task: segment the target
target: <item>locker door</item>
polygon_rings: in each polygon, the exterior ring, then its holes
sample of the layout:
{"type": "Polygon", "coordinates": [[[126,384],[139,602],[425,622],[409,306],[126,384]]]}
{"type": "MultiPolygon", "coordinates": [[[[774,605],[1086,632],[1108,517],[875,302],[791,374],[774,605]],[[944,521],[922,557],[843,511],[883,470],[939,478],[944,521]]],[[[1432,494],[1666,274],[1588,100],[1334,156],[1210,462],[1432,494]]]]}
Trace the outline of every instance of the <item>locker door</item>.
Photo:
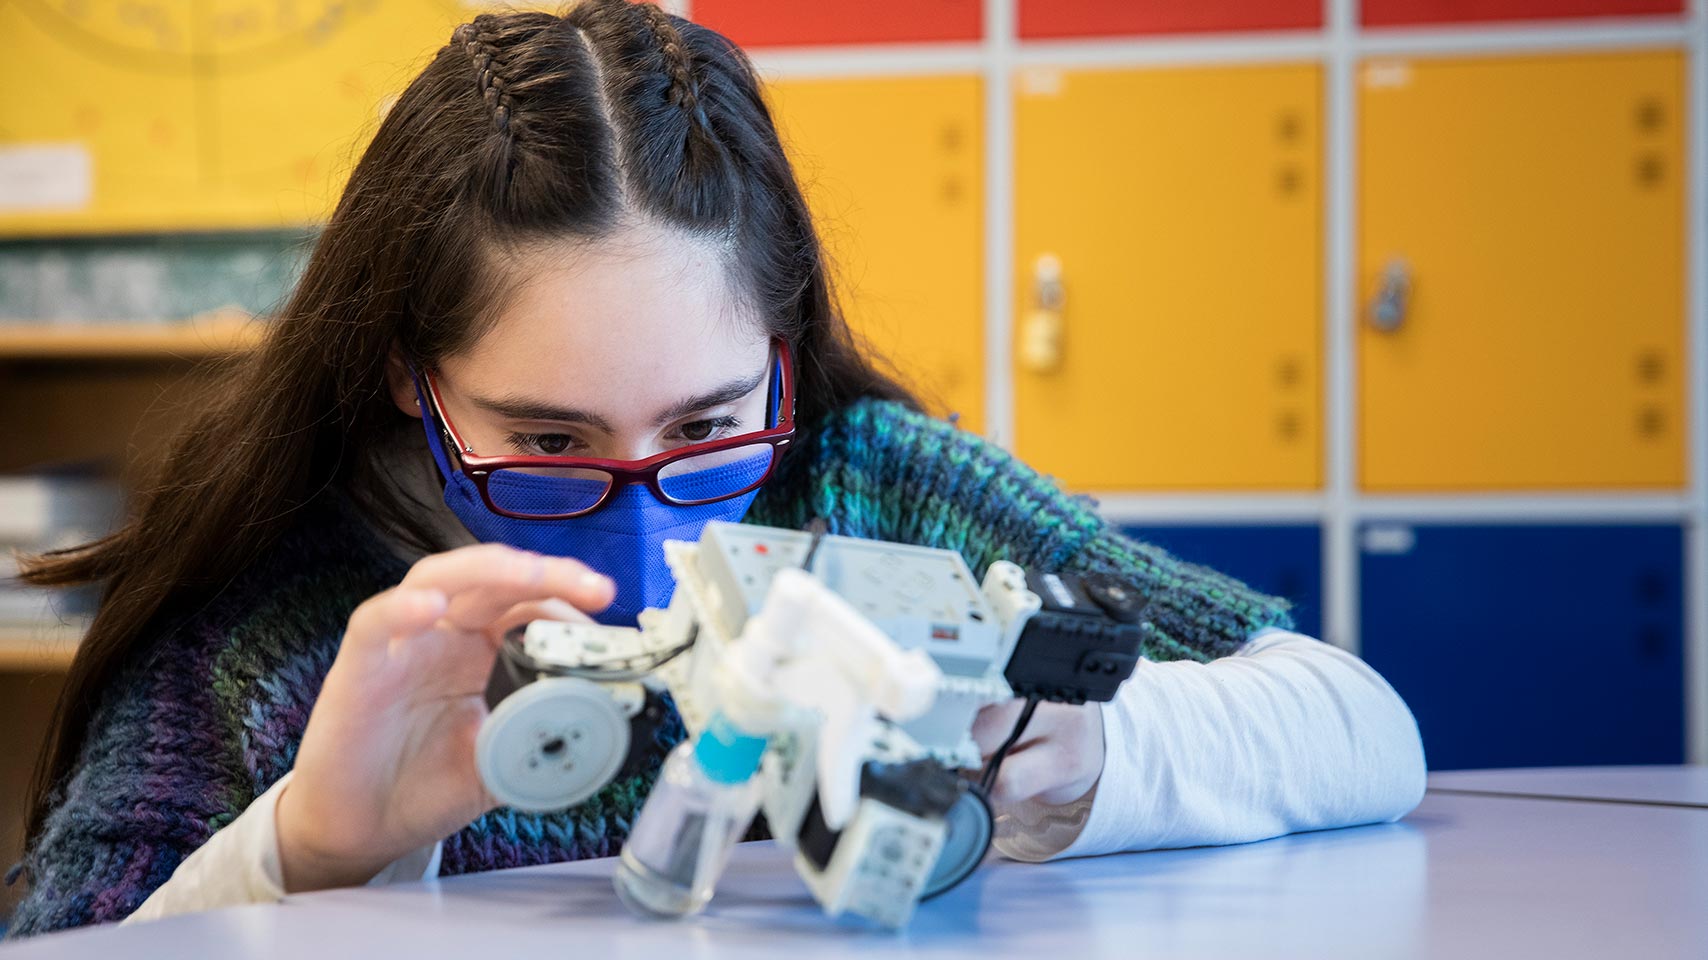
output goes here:
{"type": "Polygon", "coordinates": [[[1684,484],[1684,449],[1682,60],[1672,52],[1369,64],[1363,68],[1360,161],[1360,466],[1364,488],[1377,491],[1569,487],[1670,487],[1684,484]]]}
{"type": "Polygon", "coordinates": [[[1253,67],[1064,71],[1031,68],[1018,78],[1016,164],[1016,448],[1023,459],[1077,489],[1313,488],[1319,484],[1320,175],[1318,70],[1311,65],[1253,67]]]}
{"type": "Polygon", "coordinates": [[[1214,3],[1179,0],[1020,0],[1018,7],[1019,35],[1024,39],[1036,39],[1143,34],[1308,28],[1322,25],[1322,0],[1220,0],[1214,3]]]}
{"type": "Polygon", "coordinates": [[[1436,23],[1665,14],[1683,12],[1683,0],[1361,0],[1362,23],[1369,26],[1436,23]]]}
{"type": "Polygon", "coordinates": [[[1418,719],[1431,769],[1598,764],[1679,763],[1684,759],[1685,689],[1683,665],[1682,532],[1677,526],[1413,526],[1374,523],[1361,532],[1361,653],[1404,697],[1418,719]]]}
{"type": "Polygon", "coordinates": [[[768,87],[780,129],[830,252],[844,305],[856,330],[892,361],[938,413],[959,412],[962,427],[978,432],[983,424],[984,364],[982,234],[982,85],[975,76],[781,81],[768,87]]]}
{"type": "Polygon", "coordinates": [[[757,46],[977,40],[981,32],[981,0],[864,0],[860,2],[802,2],[798,0],[692,0],[690,15],[694,21],[717,30],[743,46],[757,46]]]}
{"type": "Polygon", "coordinates": [[[1160,546],[1183,559],[1206,566],[1242,580],[1254,588],[1289,599],[1294,603],[1293,615],[1299,631],[1319,639],[1322,635],[1322,561],[1320,528],[1314,524],[1233,526],[1209,525],[1148,525],[1123,527],[1124,534],[1160,546]]]}

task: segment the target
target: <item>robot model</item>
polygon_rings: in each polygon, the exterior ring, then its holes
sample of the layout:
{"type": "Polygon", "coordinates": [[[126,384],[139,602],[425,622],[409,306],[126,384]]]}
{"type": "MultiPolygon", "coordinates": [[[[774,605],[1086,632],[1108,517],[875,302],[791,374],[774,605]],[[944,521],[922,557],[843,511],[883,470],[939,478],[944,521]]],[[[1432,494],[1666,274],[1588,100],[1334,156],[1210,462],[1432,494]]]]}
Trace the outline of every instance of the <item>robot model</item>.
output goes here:
{"type": "Polygon", "coordinates": [[[545,812],[575,806],[616,777],[640,770],[653,730],[667,717],[669,693],[690,735],[669,754],[626,842],[615,880],[622,900],[642,916],[681,917],[704,908],[731,849],[760,810],[776,842],[793,850],[796,870],[828,914],[852,913],[889,928],[905,927],[917,903],[954,887],[977,869],[994,835],[986,793],[1039,702],[1109,701],[1137,663],[1145,601],[1133,584],[1111,574],[1029,573],[1004,560],[991,565],[981,585],[955,551],[713,521],[697,544],[669,541],[664,549],[677,586],[668,608],[643,611],[637,628],[538,620],[505,639],[485,692],[491,711],[477,738],[477,759],[484,782],[497,800],[519,809],[545,812]],[[979,708],[1015,697],[1027,699],[1015,728],[986,765],[970,731],[979,708]],[[984,768],[977,783],[959,772],[984,768]]]}

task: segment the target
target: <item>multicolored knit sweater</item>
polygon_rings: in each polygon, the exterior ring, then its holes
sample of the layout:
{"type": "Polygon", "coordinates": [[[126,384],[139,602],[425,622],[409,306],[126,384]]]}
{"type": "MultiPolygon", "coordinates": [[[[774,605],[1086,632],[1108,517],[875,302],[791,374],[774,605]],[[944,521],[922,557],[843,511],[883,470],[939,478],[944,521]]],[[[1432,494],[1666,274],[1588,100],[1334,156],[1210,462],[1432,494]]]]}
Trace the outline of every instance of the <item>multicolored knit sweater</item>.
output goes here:
{"type": "MultiPolygon", "coordinates": [[[[291,768],[302,733],[349,616],[360,601],[400,581],[407,567],[346,497],[330,494],[213,602],[188,621],[141,644],[94,717],[79,763],[23,865],[32,890],[13,918],[13,934],[22,935],[124,918],[170,877],[181,861],[291,768]]],[[[1210,659],[1231,653],[1264,625],[1291,626],[1286,602],[1117,534],[1097,516],[1090,501],[1065,495],[1052,482],[981,439],[892,403],[868,401],[838,411],[796,442],[784,469],[749,510],[748,522],[796,528],[822,516],[833,533],[956,549],[979,575],[997,558],[1044,570],[1116,570],[1146,585],[1151,599],[1145,655],[1153,660],[1210,659]]],[[[442,875],[616,854],[668,748],[683,736],[679,720],[660,731],[647,772],[611,784],[584,804],[560,814],[536,815],[501,809],[488,813],[444,842],[442,875]]]]}

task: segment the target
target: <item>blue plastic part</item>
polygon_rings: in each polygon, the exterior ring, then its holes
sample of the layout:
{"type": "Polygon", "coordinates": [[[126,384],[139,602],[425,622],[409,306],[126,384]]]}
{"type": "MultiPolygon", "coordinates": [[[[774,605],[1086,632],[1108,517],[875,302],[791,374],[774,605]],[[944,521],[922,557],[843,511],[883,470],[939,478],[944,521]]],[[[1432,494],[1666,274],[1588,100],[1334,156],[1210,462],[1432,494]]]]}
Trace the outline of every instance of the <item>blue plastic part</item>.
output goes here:
{"type": "Polygon", "coordinates": [[[1140,540],[1160,546],[1182,559],[1201,564],[1242,580],[1254,588],[1292,600],[1297,630],[1313,637],[1322,637],[1322,599],[1323,595],[1321,529],[1314,524],[1226,526],[1212,525],[1153,525],[1124,527],[1123,532],[1140,540]]]}
{"type": "Polygon", "coordinates": [[[1620,764],[1678,764],[1685,759],[1683,532],[1677,525],[1383,525],[1376,538],[1361,537],[1361,653],[1404,697],[1417,717],[1431,769],[1620,764]]]}
{"type": "Polygon", "coordinates": [[[721,713],[714,713],[695,742],[695,755],[707,777],[717,782],[731,784],[744,782],[757,772],[768,738],[751,736],[741,731],[721,713]]]}

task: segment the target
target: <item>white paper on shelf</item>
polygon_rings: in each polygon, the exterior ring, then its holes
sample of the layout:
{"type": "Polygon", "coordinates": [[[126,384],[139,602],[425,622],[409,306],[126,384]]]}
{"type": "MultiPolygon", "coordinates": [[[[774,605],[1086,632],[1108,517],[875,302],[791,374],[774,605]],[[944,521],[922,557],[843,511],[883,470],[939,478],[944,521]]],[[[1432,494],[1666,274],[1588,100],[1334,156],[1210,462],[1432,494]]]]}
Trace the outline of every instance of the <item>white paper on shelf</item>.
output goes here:
{"type": "Polygon", "coordinates": [[[0,147],[0,212],[47,210],[85,210],[91,205],[93,196],[92,158],[89,149],[81,143],[30,143],[0,147]]]}

